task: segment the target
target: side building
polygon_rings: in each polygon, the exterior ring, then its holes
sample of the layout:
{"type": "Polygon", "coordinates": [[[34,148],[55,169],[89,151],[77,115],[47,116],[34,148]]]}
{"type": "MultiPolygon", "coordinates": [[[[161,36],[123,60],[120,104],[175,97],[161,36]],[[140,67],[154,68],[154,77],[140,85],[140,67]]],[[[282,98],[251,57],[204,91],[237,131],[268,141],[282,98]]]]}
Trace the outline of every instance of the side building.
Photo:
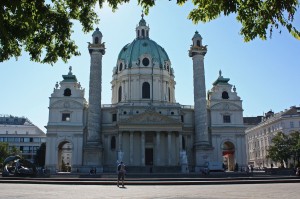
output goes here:
{"type": "Polygon", "coordinates": [[[41,145],[41,144],[46,142],[46,134],[26,118],[24,117],[19,117],[8,115],[0,115],[0,142],[5,142],[9,144],[9,150],[12,150],[13,147],[16,147],[21,153],[22,157],[34,163],[36,152],[41,145]]]}
{"type": "MultiPolygon", "coordinates": [[[[263,117],[258,116],[257,119],[261,118],[261,122],[256,125],[249,125],[245,132],[246,133],[247,153],[248,164],[252,165],[259,168],[266,167],[271,167],[272,163],[276,168],[277,163],[267,158],[267,150],[272,143],[272,138],[279,132],[289,135],[291,132],[300,131],[300,107],[293,106],[289,108],[291,109],[286,109],[278,113],[275,113],[272,111],[267,112],[263,117]]],[[[244,118],[245,127],[247,124],[247,120],[249,123],[250,119],[248,118],[244,118]]]]}

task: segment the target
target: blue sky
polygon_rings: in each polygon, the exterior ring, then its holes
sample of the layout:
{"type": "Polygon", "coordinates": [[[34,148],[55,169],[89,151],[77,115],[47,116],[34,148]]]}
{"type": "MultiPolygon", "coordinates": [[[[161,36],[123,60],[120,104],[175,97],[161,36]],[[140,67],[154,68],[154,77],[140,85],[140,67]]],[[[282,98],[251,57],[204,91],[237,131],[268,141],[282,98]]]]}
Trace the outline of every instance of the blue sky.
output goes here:
{"type": "MultiPolygon", "coordinates": [[[[235,16],[221,17],[208,23],[193,24],[187,17],[193,6],[189,3],[181,7],[176,5],[175,1],[157,1],[157,5],[151,9],[149,15],[144,17],[150,28],[150,38],[155,41],[165,49],[168,54],[175,72],[176,90],[176,101],[184,105],[193,105],[193,87],[192,60],[188,55],[189,48],[192,43],[191,39],[196,30],[203,36],[203,45],[208,45],[208,51],[205,57],[206,91],[211,89],[213,82],[217,79],[219,70],[223,71],[223,76],[230,79],[230,83],[236,86],[238,95],[243,99],[244,116],[257,116],[272,109],[275,113],[295,105],[299,106],[300,102],[299,78],[300,72],[300,41],[292,37],[284,28],[281,34],[273,30],[273,38],[265,41],[259,39],[246,43],[239,33],[241,26],[236,20],[235,16]]],[[[73,66],[73,72],[86,90],[85,97],[88,101],[88,89],[90,58],[87,48],[87,42],[91,41],[91,32],[87,34],[82,33],[80,24],[76,23],[72,37],[79,47],[82,56],[71,58],[67,64],[59,60],[54,66],[30,62],[28,54],[24,51],[21,57],[0,63],[1,75],[0,81],[1,87],[1,93],[0,114],[8,114],[16,116],[25,116],[45,132],[44,126],[47,125],[48,115],[49,98],[56,82],[62,80],[62,75],[67,74],[69,66],[73,66]]],[[[101,20],[98,26],[103,35],[103,40],[106,44],[106,53],[103,58],[102,95],[102,104],[111,104],[111,87],[112,71],[116,63],[118,54],[124,45],[133,41],[135,37],[135,28],[141,17],[141,9],[134,0],[129,4],[124,4],[114,13],[107,7],[97,11],[101,20]]],[[[299,24],[299,19],[296,19],[295,24],[299,24]]]]}

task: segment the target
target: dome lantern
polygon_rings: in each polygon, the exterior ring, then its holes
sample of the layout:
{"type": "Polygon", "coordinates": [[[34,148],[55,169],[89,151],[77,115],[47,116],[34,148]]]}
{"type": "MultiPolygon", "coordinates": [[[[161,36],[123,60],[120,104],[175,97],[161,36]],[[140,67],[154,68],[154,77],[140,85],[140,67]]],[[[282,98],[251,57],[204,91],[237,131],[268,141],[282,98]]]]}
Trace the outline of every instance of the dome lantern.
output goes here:
{"type": "Polygon", "coordinates": [[[136,36],[137,40],[139,38],[149,38],[149,28],[150,30],[149,25],[148,27],[144,18],[144,16],[143,12],[141,16],[142,18],[139,22],[138,26],[136,28],[136,36]]]}

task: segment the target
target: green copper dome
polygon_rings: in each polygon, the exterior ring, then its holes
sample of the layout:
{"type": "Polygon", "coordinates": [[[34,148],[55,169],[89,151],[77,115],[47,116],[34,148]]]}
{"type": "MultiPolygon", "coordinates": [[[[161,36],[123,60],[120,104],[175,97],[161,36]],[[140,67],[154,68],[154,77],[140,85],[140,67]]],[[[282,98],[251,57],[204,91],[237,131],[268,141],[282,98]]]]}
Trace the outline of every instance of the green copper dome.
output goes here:
{"type": "Polygon", "coordinates": [[[136,28],[136,38],[130,43],[124,46],[121,50],[118,57],[117,68],[119,63],[119,72],[123,69],[135,67],[147,67],[160,68],[168,70],[171,69],[171,63],[167,54],[165,50],[159,45],[154,41],[149,38],[149,33],[150,29],[147,25],[142,13],[142,18],[136,28]]]}
{"type": "MultiPolygon", "coordinates": [[[[133,66],[134,62],[138,67],[138,63],[142,62],[145,60],[140,60],[145,56],[150,59],[149,62],[152,63],[152,67],[158,68],[163,68],[166,62],[170,62],[169,58],[166,52],[162,47],[152,40],[148,38],[143,39],[137,38],[132,42],[128,44],[123,47],[119,54],[118,59],[122,61],[130,68],[135,66],[133,66]]],[[[145,65],[144,62],[143,65],[145,65]]]]}

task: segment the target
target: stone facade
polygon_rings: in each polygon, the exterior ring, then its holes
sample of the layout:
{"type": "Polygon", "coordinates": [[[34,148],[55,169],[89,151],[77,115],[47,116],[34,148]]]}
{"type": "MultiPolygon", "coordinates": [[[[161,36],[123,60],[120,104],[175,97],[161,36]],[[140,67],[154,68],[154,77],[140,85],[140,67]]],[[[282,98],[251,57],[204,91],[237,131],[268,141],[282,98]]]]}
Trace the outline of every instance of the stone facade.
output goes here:
{"type": "Polygon", "coordinates": [[[276,113],[272,111],[267,112],[258,124],[254,126],[250,127],[246,129],[246,140],[247,148],[246,146],[248,158],[247,162],[257,168],[270,167],[272,163],[275,168],[280,165],[275,162],[267,158],[268,153],[267,151],[268,147],[272,144],[272,138],[279,132],[281,132],[288,135],[292,132],[299,131],[300,129],[300,107],[293,106],[283,111],[276,113]]]}
{"type": "Polygon", "coordinates": [[[20,155],[24,158],[32,162],[35,162],[35,156],[37,151],[41,145],[41,144],[46,142],[46,134],[40,129],[32,123],[25,117],[17,117],[9,115],[0,115],[0,142],[8,143],[10,149],[15,146],[21,153],[20,155]]]}
{"type": "Polygon", "coordinates": [[[84,97],[84,91],[71,71],[55,89],[50,99],[47,141],[47,165],[50,170],[60,169],[61,156],[59,152],[65,143],[72,143],[72,159],[71,163],[72,171],[87,172],[91,168],[96,168],[98,172],[115,172],[117,162],[124,161],[131,172],[182,172],[199,171],[211,161],[226,163],[228,168],[232,170],[236,162],[241,165],[246,164],[245,153],[245,148],[242,119],[242,102],[230,84],[222,85],[219,81],[209,93],[210,98],[206,100],[206,94],[204,64],[204,56],[207,50],[202,44],[202,38],[197,32],[194,36],[190,54],[193,60],[195,102],[194,106],[185,106],[176,102],[175,93],[175,77],[171,62],[165,50],[149,37],[149,27],[143,17],[136,28],[136,38],[120,50],[112,76],[112,104],[101,104],[101,79],[102,58],[105,48],[103,43],[101,43],[102,35],[98,28],[94,33],[92,40],[88,47],[91,57],[90,85],[89,106],[84,97]],[[68,87],[73,94],[65,97],[64,92],[68,87]],[[222,99],[222,93],[225,89],[230,98],[222,99]],[[224,123],[222,114],[231,115],[224,123]],[[65,113],[69,114],[69,121],[63,121],[65,113]],[[68,101],[70,106],[64,106],[68,101]],[[73,80],[67,82],[65,78],[73,80]],[[225,158],[230,155],[229,161],[225,158]]]}

